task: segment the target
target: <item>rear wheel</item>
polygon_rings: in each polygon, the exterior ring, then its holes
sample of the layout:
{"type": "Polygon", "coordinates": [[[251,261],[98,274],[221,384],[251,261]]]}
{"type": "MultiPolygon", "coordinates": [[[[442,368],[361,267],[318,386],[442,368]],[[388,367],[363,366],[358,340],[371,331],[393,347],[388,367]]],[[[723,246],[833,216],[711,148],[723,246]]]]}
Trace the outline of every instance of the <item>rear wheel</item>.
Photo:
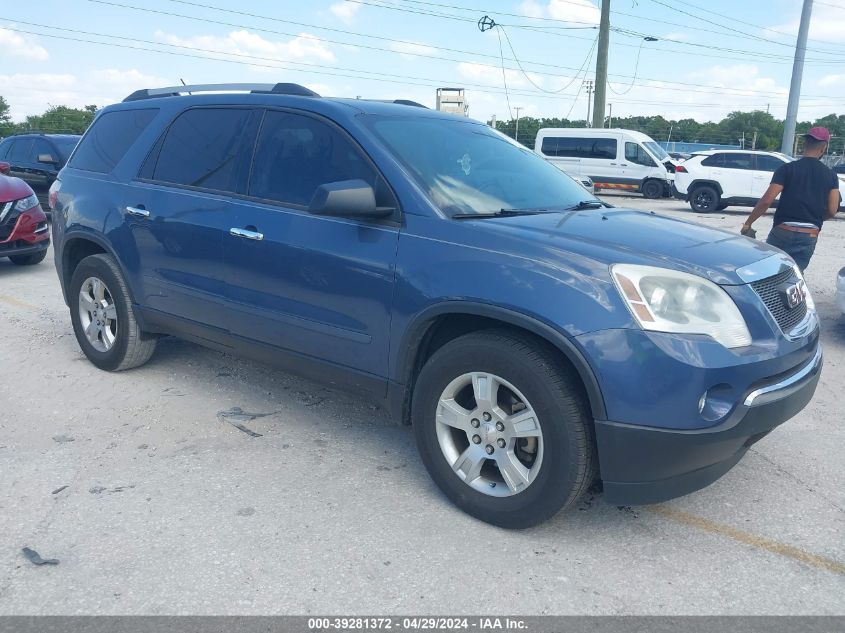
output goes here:
{"type": "Polygon", "coordinates": [[[434,481],[459,508],[486,522],[508,528],[525,528],[547,519],[579,498],[593,480],[594,451],[588,411],[578,380],[542,342],[503,331],[485,331],[462,336],[439,349],[423,367],[414,389],[412,419],[420,455],[434,481]]]}
{"type": "Polygon", "coordinates": [[[45,258],[47,254],[47,249],[42,250],[44,251],[28,255],[9,256],[9,258],[13,264],[21,266],[35,265],[42,262],[45,258]]]}
{"type": "Polygon", "coordinates": [[[645,198],[653,199],[662,198],[664,190],[664,185],[662,182],[655,180],[648,180],[643,183],[641,189],[642,193],[645,198]]]}
{"type": "Polygon", "coordinates": [[[71,278],[68,294],[74,331],[80,347],[91,362],[101,369],[115,371],[128,369],[144,364],[155,350],[156,338],[141,331],[132,311],[128,290],[119,267],[110,255],[98,254],[84,258],[78,265],[71,278]]]}
{"type": "Polygon", "coordinates": [[[690,195],[690,205],[692,210],[698,213],[714,212],[720,204],[720,197],[716,189],[708,185],[702,185],[695,188],[690,195]]]}

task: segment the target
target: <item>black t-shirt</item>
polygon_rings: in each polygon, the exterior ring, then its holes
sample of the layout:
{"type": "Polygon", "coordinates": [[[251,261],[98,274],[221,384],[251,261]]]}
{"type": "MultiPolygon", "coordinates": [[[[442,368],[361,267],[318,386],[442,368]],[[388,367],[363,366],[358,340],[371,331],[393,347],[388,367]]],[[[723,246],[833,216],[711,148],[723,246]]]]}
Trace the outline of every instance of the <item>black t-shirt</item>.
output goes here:
{"type": "Polygon", "coordinates": [[[783,188],[774,217],[774,225],[789,222],[811,223],[820,228],[827,217],[829,195],[831,190],[838,190],[838,177],[833,171],[816,158],[805,157],[795,161],[783,164],[774,172],[771,183],[782,185],[783,188]]]}

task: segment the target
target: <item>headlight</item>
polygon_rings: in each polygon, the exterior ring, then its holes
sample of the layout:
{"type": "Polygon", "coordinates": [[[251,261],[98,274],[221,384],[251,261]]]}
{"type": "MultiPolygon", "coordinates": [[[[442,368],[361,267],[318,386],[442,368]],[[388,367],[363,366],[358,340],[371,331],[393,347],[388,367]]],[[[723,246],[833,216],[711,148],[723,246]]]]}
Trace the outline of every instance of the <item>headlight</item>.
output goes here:
{"type": "Polygon", "coordinates": [[[34,194],[18,201],[15,206],[15,210],[23,212],[32,208],[39,204],[37,196],[34,194]]]}
{"type": "Polygon", "coordinates": [[[614,282],[635,318],[643,329],[663,332],[708,335],[728,349],[750,345],[752,339],[744,319],[735,303],[725,291],[714,283],[701,277],[673,270],[647,266],[618,264],[611,267],[614,282]]]}

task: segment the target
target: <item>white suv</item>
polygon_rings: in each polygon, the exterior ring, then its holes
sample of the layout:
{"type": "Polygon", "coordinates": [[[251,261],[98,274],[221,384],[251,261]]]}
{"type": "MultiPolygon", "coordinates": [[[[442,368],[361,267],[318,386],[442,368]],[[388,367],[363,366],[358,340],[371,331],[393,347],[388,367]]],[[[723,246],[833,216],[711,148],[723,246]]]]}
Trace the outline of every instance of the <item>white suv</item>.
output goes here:
{"type": "Polygon", "coordinates": [[[701,213],[721,210],[731,205],[753,206],[765,192],[771,181],[773,172],[784,163],[794,160],[786,155],[774,152],[735,150],[713,150],[697,153],[676,167],[675,182],[676,196],[689,202],[693,211],[701,213]]]}

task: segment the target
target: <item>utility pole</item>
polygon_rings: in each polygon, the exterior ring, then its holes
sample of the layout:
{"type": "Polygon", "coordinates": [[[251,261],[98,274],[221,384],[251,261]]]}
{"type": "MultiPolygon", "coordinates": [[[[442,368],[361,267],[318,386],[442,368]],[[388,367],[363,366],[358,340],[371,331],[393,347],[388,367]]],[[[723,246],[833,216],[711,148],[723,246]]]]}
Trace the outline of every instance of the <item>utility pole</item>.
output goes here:
{"type": "Polygon", "coordinates": [[[595,102],[593,112],[593,127],[604,127],[608,61],[610,16],[610,0],[601,0],[601,15],[599,31],[595,78],[595,102]]]}
{"type": "Polygon", "coordinates": [[[752,141],[752,145],[751,149],[754,150],[756,149],[757,131],[755,128],[752,141]]]}
{"type": "Polygon", "coordinates": [[[588,107],[586,120],[588,128],[591,125],[590,110],[592,102],[592,96],[594,84],[593,80],[586,80],[583,84],[587,89],[588,98],[587,102],[588,107]]]}
{"type": "Polygon", "coordinates": [[[521,107],[518,107],[518,106],[514,108],[516,111],[516,118],[515,135],[515,139],[518,143],[519,116],[519,111],[525,108],[521,107]]]}
{"type": "Polygon", "coordinates": [[[612,103],[610,103],[609,106],[608,128],[612,128],[612,103]]]}
{"type": "Polygon", "coordinates": [[[795,134],[806,48],[812,8],[812,0],[804,0],[802,10],[793,66],[789,97],[781,148],[781,153],[788,153],[795,134]]]}

